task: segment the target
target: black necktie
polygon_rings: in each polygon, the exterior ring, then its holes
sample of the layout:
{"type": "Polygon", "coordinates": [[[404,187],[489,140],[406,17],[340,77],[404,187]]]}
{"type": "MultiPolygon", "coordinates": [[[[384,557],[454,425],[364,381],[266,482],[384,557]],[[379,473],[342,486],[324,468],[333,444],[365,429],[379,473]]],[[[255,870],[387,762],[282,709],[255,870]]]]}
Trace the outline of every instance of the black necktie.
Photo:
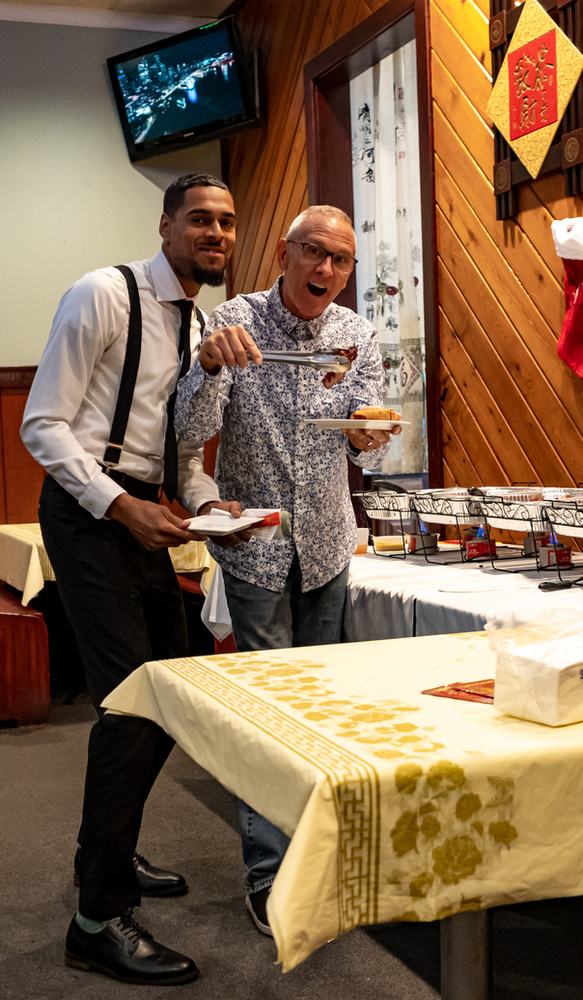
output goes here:
{"type": "MultiPolygon", "coordinates": [[[[178,481],[178,456],[177,441],[174,426],[174,415],[176,396],[176,388],[167,401],[167,422],[165,442],[163,490],[168,500],[172,502],[176,496],[178,481]]],[[[177,382],[189,371],[191,361],[190,338],[191,319],[193,307],[192,301],[186,300],[179,300],[173,303],[180,309],[181,321],[179,340],[179,353],[181,361],[177,382]]]]}

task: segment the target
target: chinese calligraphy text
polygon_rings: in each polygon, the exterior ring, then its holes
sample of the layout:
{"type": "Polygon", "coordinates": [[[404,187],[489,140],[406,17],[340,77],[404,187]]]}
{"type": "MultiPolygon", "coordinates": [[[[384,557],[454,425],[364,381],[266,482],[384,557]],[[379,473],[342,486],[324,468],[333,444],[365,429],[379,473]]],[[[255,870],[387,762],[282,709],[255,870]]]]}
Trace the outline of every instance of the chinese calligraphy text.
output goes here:
{"type": "Polygon", "coordinates": [[[557,103],[557,77],[556,34],[555,30],[551,30],[508,53],[510,132],[511,141],[558,121],[557,103]]]}

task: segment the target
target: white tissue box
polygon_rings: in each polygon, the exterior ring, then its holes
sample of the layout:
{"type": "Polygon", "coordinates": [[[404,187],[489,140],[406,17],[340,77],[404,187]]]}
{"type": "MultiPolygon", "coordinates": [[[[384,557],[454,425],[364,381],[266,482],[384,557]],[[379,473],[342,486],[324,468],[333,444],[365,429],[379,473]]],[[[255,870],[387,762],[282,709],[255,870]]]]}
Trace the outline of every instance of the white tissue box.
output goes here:
{"type": "Polygon", "coordinates": [[[537,622],[489,622],[487,628],[490,644],[497,654],[495,677],[494,705],[501,711],[513,716],[551,726],[560,726],[583,721],[583,624],[567,610],[567,614],[560,610],[546,614],[537,622]]]}

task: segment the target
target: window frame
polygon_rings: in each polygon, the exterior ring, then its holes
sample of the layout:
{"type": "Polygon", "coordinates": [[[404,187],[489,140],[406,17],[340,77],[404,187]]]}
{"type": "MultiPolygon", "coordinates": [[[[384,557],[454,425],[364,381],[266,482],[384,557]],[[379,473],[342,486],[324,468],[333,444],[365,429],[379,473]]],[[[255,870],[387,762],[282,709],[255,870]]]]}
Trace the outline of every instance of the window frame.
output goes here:
{"type": "MultiPolygon", "coordinates": [[[[426,374],[426,422],[429,485],[436,487],[443,486],[443,469],[437,276],[433,126],[431,88],[430,0],[389,0],[383,6],[303,66],[306,127],[306,144],[309,204],[333,204],[353,216],[353,197],[349,82],[412,39],[416,39],[420,151],[427,150],[428,156],[421,155],[420,169],[426,374]]],[[[356,311],[356,282],[354,272],[336,302],[356,311]]]]}

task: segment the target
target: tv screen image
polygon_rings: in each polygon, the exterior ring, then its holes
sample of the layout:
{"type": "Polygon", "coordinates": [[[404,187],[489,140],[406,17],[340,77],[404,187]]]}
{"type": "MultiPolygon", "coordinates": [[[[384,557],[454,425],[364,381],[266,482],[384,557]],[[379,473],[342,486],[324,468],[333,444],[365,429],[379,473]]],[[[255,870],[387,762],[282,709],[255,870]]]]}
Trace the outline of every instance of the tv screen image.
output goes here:
{"type": "Polygon", "coordinates": [[[258,123],[256,103],[233,18],[230,17],[108,60],[108,66],[129,154],[132,160],[215,138],[258,123]]]}

